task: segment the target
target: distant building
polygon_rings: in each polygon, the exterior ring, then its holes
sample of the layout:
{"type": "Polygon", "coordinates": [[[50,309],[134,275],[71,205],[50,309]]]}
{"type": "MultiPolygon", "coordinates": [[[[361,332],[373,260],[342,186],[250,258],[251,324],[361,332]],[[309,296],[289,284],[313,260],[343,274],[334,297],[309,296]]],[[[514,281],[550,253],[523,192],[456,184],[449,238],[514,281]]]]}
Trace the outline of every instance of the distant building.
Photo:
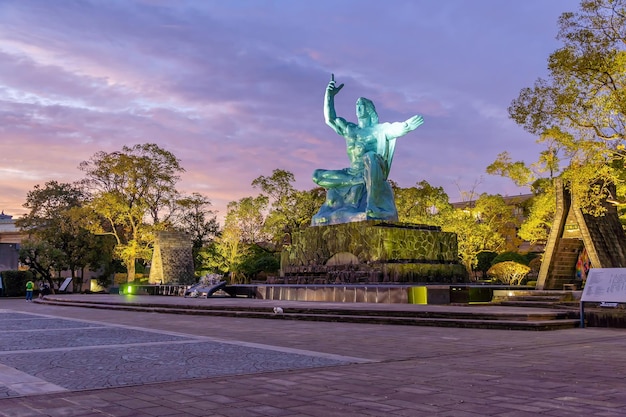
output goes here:
{"type": "Polygon", "coordinates": [[[11,216],[1,212],[0,215],[0,272],[6,270],[14,270],[18,269],[19,263],[19,247],[24,235],[15,227],[15,222],[11,216]]]}
{"type": "MultiPolygon", "coordinates": [[[[8,270],[16,270],[20,268],[19,257],[19,252],[21,243],[28,238],[28,234],[16,227],[14,217],[6,214],[2,211],[0,214],[0,272],[8,270]]],[[[85,282],[81,290],[89,290],[91,285],[91,279],[94,274],[91,270],[85,274],[85,282]]],[[[61,271],[61,277],[68,277],[71,275],[70,271],[61,271]]]]}
{"type": "MultiPolygon", "coordinates": [[[[526,220],[526,213],[525,206],[529,203],[527,202],[535,196],[532,194],[522,194],[515,196],[504,196],[503,199],[506,205],[510,207],[513,215],[521,223],[526,220]]],[[[535,252],[543,252],[544,248],[544,245],[540,244],[531,245],[528,241],[522,241],[517,248],[518,253],[535,252]]],[[[451,203],[452,206],[457,209],[467,210],[474,208],[476,203],[473,199],[469,201],[451,203]]],[[[507,240],[511,238],[508,236],[507,240]]]]}

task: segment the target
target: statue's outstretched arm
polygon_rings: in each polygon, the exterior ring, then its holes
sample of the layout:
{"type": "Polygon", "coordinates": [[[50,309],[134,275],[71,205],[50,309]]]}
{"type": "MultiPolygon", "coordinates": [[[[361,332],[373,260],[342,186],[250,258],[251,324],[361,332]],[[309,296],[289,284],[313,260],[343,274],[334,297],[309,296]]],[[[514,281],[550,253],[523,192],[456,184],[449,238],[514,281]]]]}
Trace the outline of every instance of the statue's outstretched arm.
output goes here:
{"type": "Polygon", "coordinates": [[[385,135],[389,138],[396,138],[405,135],[410,132],[414,130],[418,127],[423,124],[424,121],[422,116],[416,115],[403,122],[399,122],[391,123],[385,135]]]}

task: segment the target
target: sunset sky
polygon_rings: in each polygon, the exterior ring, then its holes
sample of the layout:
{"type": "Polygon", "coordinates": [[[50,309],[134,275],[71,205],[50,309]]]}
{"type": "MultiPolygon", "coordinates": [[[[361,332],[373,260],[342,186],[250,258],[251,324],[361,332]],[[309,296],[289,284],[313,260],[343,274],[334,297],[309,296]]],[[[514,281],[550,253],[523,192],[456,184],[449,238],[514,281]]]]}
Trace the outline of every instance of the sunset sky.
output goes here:
{"type": "Polygon", "coordinates": [[[579,1],[570,0],[196,0],[1,0],[0,5],[0,210],[16,217],[26,212],[22,205],[29,190],[48,181],[72,182],[83,177],[77,166],[98,151],[117,151],[124,145],[153,142],[177,155],[186,170],[178,187],[186,193],[198,192],[210,198],[220,218],[225,215],[227,202],[259,193],[250,186],[253,180],[278,168],[294,172],[297,189],[312,189],[311,173],[317,168],[338,169],[348,166],[344,140],[324,124],[322,109],[324,91],[332,73],[345,86],[336,98],[337,115],[356,122],[354,101],[361,96],[374,100],[381,121],[402,121],[415,114],[423,115],[425,124],[398,141],[390,178],[405,188],[423,180],[444,188],[452,201],[460,200],[460,190],[515,195],[529,190],[516,188],[510,180],[487,175],[485,169],[501,151],[509,151],[515,160],[534,162],[540,149],[534,138],[509,119],[507,109],[522,88],[531,86],[538,77],[546,76],[547,56],[562,45],[556,38],[560,13],[579,10],[579,1]]]}

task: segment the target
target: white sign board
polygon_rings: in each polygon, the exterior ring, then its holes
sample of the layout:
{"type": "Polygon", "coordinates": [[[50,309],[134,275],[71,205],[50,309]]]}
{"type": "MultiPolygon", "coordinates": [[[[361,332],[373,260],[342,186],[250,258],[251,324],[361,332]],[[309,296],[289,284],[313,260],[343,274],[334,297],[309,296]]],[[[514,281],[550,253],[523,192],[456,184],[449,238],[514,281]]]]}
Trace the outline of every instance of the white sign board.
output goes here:
{"type": "Polygon", "coordinates": [[[626,268],[591,268],[588,274],[583,293],[581,297],[581,302],[609,302],[626,303],[626,268]]]}
{"type": "Polygon", "coordinates": [[[59,289],[61,291],[65,291],[67,290],[69,285],[72,281],[72,279],[71,277],[67,277],[62,284],[59,289]]]}

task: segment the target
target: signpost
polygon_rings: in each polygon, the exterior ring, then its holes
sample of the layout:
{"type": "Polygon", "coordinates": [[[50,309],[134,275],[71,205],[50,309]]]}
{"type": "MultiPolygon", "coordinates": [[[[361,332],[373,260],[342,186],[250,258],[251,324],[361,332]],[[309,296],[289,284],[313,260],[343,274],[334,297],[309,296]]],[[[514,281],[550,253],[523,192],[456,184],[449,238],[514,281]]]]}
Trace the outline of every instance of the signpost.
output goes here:
{"type": "Polygon", "coordinates": [[[590,268],[580,302],[580,328],[584,327],[584,302],[592,302],[603,303],[606,305],[611,305],[608,303],[626,303],[626,268],[590,268]]]}

